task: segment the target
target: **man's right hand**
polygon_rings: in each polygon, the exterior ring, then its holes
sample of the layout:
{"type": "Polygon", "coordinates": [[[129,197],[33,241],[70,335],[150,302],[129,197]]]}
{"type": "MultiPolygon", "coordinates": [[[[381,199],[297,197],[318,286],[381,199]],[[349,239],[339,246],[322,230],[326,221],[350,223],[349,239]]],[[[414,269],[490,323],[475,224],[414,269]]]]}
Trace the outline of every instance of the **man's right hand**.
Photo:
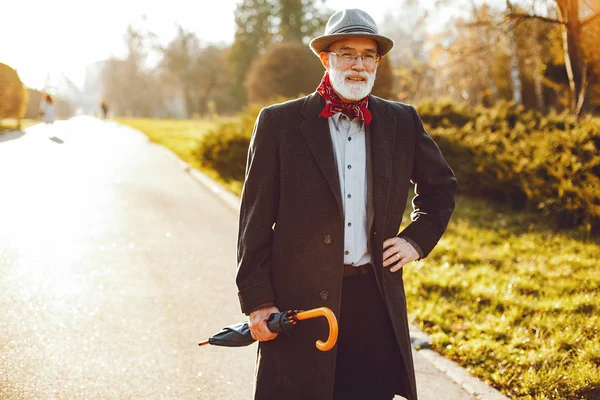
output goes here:
{"type": "Polygon", "coordinates": [[[256,340],[263,342],[275,339],[279,333],[274,333],[269,330],[267,326],[266,321],[271,314],[280,312],[278,308],[274,306],[268,306],[256,310],[250,313],[249,320],[248,324],[251,332],[252,337],[256,340]]]}

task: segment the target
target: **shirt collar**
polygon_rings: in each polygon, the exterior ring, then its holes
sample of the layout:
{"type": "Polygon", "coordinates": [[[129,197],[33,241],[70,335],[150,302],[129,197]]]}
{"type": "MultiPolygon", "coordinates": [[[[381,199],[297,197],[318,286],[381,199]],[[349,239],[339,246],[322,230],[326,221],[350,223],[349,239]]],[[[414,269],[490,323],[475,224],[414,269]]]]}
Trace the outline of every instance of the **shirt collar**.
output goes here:
{"type": "MultiPolygon", "coordinates": [[[[357,117],[353,120],[349,121],[350,123],[348,134],[351,134],[355,132],[359,131],[363,128],[364,124],[364,122],[357,117]]],[[[329,117],[332,121],[336,129],[336,130],[340,130],[341,126],[341,117],[346,115],[341,112],[339,112],[329,117]]],[[[347,115],[346,118],[348,118],[347,115]]]]}

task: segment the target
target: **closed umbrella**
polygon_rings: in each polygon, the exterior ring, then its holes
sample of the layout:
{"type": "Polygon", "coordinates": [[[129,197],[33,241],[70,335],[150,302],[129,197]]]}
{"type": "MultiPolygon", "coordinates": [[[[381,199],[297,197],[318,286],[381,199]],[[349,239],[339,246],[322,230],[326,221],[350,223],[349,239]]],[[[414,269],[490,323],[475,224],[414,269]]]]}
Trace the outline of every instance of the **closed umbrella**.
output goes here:
{"type": "MultiPolygon", "coordinates": [[[[338,332],[338,327],[337,320],[333,312],[328,307],[321,307],[305,311],[297,310],[290,310],[283,312],[271,314],[267,321],[267,326],[271,332],[277,333],[286,332],[291,332],[299,321],[320,317],[325,317],[329,324],[329,338],[324,342],[320,340],[316,340],[316,347],[322,351],[327,351],[334,347],[337,340],[338,332]]],[[[224,328],[207,340],[200,342],[199,345],[202,346],[209,344],[214,345],[232,347],[238,347],[250,345],[256,340],[252,338],[249,327],[248,322],[241,322],[224,328]]]]}

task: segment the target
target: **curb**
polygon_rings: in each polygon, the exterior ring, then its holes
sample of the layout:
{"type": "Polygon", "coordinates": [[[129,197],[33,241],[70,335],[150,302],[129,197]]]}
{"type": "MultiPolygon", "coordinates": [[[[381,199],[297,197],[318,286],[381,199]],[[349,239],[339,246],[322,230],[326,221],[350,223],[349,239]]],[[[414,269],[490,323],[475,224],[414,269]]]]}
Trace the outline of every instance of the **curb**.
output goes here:
{"type": "Polygon", "coordinates": [[[453,361],[446,358],[431,348],[431,338],[426,334],[411,324],[409,324],[409,330],[412,347],[417,349],[418,355],[422,357],[451,379],[467,392],[477,399],[484,400],[509,400],[509,398],[491,386],[470,374],[468,370],[453,361]]]}
{"type": "MultiPolygon", "coordinates": [[[[431,349],[431,338],[425,333],[409,323],[409,328],[411,344],[418,354],[428,361],[437,369],[446,375],[472,396],[480,400],[509,400],[509,398],[501,393],[496,389],[470,374],[467,370],[455,362],[448,359],[431,349]]],[[[183,169],[195,179],[213,193],[229,208],[235,213],[239,213],[240,198],[224,188],[217,182],[200,171],[193,168],[179,158],[176,154],[166,147],[159,145],[178,162],[183,169]]]]}

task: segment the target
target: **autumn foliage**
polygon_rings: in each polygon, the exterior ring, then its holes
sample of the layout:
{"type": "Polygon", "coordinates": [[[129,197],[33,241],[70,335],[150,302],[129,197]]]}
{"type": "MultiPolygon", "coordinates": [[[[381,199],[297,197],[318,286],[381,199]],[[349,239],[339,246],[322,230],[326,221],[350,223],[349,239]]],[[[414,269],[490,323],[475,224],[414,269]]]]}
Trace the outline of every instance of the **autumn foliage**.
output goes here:
{"type": "Polygon", "coordinates": [[[418,108],[419,113],[430,133],[436,141],[460,182],[459,189],[461,193],[503,203],[517,209],[524,209],[544,215],[562,228],[580,227],[592,235],[600,233],[600,141],[600,121],[593,118],[578,119],[565,113],[544,115],[509,102],[501,102],[492,108],[459,106],[449,103],[423,103],[418,108]]]}
{"type": "MultiPolygon", "coordinates": [[[[579,120],[567,114],[551,114],[546,116],[505,101],[492,108],[463,106],[450,103],[422,103],[417,109],[429,133],[433,136],[459,180],[459,192],[471,196],[482,197],[515,209],[525,209],[535,214],[546,216],[559,227],[579,227],[591,235],[600,234],[600,128],[600,121],[592,118],[579,120]]],[[[254,104],[241,113],[239,122],[223,124],[203,136],[194,155],[204,166],[216,170],[227,180],[243,180],[247,151],[254,123],[262,105],[254,104]]]]}
{"type": "Polygon", "coordinates": [[[305,44],[293,42],[284,42],[275,45],[253,63],[248,75],[246,86],[249,102],[260,102],[267,101],[277,96],[292,98],[304,94],[312,93],[318,85],[324,73],[324,69],[320,61],[305,44]]]}
{"type": "Polygon", "coordinates": [[[26,110],[28,99],[27,92],[20,79],[16,71],[12,68],[5,64],[0,63],[0,119],[5,118],[14,118],[19,120],[23,118],[26,110]]]}

